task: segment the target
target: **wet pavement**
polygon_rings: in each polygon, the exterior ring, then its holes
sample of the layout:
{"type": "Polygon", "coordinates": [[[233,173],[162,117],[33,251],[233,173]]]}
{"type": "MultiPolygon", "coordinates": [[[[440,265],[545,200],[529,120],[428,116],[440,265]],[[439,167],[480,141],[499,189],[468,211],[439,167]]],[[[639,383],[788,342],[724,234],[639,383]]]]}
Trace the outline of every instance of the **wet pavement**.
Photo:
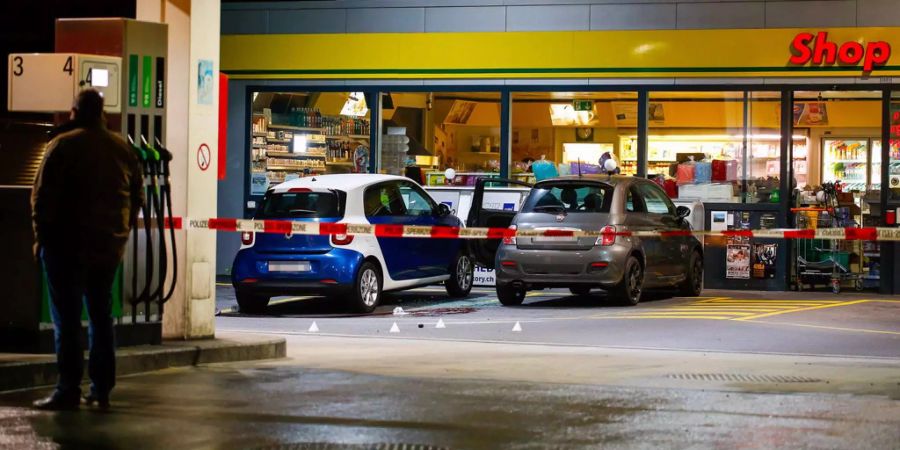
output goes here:
{"type": "Polygon", "coordinates": [[[895,448],[900,439],[900,405],[897,401],[873,396],[748,393],[705,390],[612,387],[573,384],[413,378],[306,369],[287,363],[235,364],[170,371],[121,379],[111,412],[86,411],[59,413],[34,412],[20,406],[36,396],[31,392],[0,396],[0,448],[305,448],[303,444],[330,443],[330,448],[375,448],[377,444],[421,444],[436,447],[468,449],[499,448],[895,448]]]}
{"type": "Polygon", "coordinates": [[[634,308],[608,306],[602,296],[576,297],[565,291],[532,292],[522,307],[501,307],[490,289],[477,289],[468,300],[449,300],[439,286],[395,294],[371,316],[347,315],[322,298],[278,298],[261,317],[237,313],[230,287],[219,286],[217,328],[232,333],[269,333],[287,338],[288,358],[254,363],[217,364],[120,378],[110,412],[45,413],[28,409],[29,402],[47,391],[28,391],[0,394],[0,448],[527,448],[852,448],[897,449],[900,435],[900,300],[868,293],[851,294],[707,291],[702,298],[679,298],[660,292],[634,308]],[[399,305],[407,314],[393,315],[399,305]]]}

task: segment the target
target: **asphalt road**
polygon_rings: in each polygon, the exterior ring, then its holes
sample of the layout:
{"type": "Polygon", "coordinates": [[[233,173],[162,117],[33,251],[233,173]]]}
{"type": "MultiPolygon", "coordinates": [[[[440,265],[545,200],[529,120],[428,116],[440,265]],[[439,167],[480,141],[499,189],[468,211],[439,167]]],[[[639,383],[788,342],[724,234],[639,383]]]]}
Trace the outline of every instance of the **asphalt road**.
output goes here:
{"type": "Polygon", "coordinates": [[[681,298],[658,292],[635,307],[609,306],[601,291],[586,297],[573,296],[566,290],[532,291],[522,306],[505,308],[499,304],[492,289],[476,288],[468,299],[450,300],[439,286],[392,294],[372,315],[354,315],[343,313],[333,301],[319,297],[280,298],[273,300],[265,316],[248,316],[238,313],[231,286],[220,286],[217,291],[220,313],[217,324],[220,329],[245,331],[306,334],[314,321],[319,334],[362,337],[390,336],[399,338],[455,340],[479,342],[507,342],[651,349],[878,358],[900,359],[900,299],[868,293],[786,292],[705,291],[702,298],[681,298]],[[395,315],[392,310],[399,307],[407,314],[395,315]],[[435,328],[439,319],[447,328],[435,328]],[[511,331],[517,322],[523,331],[511,331]],[[389,333],[395,323],[400,332],[389,333]]]}

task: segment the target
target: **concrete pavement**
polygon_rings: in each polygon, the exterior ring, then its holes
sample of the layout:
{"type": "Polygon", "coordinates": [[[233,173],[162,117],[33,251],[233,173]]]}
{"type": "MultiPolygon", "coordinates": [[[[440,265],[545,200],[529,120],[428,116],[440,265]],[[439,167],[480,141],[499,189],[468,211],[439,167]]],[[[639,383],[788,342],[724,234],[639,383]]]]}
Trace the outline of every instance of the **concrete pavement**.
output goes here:
{"type": "Polygon", "coordinates": [[[268,334],[287,339],[286,359],[252,363],[213,364],[121,378],[109,412],[46,413],[29,410],[28,403],[46,391],[24,391],[0,396],[0,447],[187,448],[696,448],[854,448],[895,449],[900,434],[900,301],[872,294],[791,293],[707,291],[704,298],[686,299],[659,293],[633,309],[607,306],[602,296],[576,297],[565,291],[533,292],[522,307],[500,307],[490,290],[480,289],[469,299],[451,302],[437,287],[396,294],[373,315],[357,316],[335,311],[327,300],[312,298],[278,298],[264,316],[247,316],[231,311],[229,287],[220,287],[218,329],[232,333],[268,334]],[[408,314],[392,315],[398,305],[408,314]],[[314,321],[319,331],[308,331],[314,321]]]}

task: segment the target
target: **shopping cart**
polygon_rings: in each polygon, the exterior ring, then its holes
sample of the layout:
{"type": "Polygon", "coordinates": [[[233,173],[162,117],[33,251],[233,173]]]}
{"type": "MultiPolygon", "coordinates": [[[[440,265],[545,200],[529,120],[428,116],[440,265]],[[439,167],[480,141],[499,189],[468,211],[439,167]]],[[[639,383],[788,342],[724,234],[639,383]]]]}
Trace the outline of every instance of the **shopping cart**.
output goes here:
{"type": "MultiPolygon", "coordinates": [[[[795,273],[796,273],[795,286],[796,291],[802,291],[807,284],[813,291],[817,285],[831,286],[832,292],[839,293],[843,284],[852,282],[856,290],[863,290],[863,284],[860,275],[851,270],[851,251],[844,247],[849,243],[840,240],[810,239],[797,239],[797,245],[795,273]]],[[[811,229],[855,226],[851,216],[844,208],[838,207],[834,185],[828,183],[824,186],[825,196],[824,207],[792,208],[796,227],[800,229],[811,229]]]]}

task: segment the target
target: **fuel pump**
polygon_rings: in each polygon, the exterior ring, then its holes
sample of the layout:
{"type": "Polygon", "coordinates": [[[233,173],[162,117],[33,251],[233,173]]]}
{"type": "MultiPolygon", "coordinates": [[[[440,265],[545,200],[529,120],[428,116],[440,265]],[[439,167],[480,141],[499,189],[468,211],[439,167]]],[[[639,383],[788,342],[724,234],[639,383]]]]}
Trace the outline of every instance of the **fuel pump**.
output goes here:
{"type": "MultiPolygon", "coordinates": [[[[160,314],[162,313],[163,305],[173,295],[177,278],[177,251],[174,226],[170,226],[173,219],[170,176],[170,163],[173,157],[171,152],[162,145],[157,137],[155,146],[150,145],[142,134],[140,146],[136,145],[129,135],[129,140],[141,162],[145,200],[141,210],[144,228],[145,251],[145,276],[142,289],[138,291],[138,269],[132,272],[132,290],[135,294],[132,298],[132,318],[136,319],[137,304],[144,303],[146,316],[150,316],[150,306],[153,301],[158,302],[160,314]],[[170,256],[171,254],[173,278],[167,291],[166,284],[170,256]],[[169,229],[168,238],[172,251],[168,252],[166,229],[169,229]],[[154,244],[157,248],[154,254],[154,244]]],[[[139,247],[140,227],[134,223],[134,232],[132,259],[133,267],[139,267],[139,247]]]]}

